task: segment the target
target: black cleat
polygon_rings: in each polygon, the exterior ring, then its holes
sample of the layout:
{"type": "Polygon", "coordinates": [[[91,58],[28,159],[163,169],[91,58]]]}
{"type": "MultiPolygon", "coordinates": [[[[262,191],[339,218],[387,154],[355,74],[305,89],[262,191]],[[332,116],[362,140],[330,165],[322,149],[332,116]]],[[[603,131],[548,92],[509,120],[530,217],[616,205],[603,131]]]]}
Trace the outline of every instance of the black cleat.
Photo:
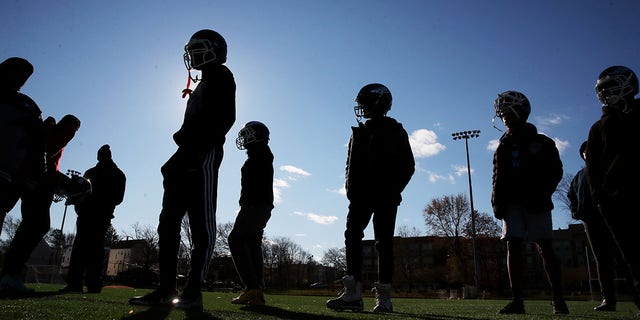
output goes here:
{"type": "Polygon", "coordinates": [[[554,315],[555,314],[569,314],[569,311],[566,303],[565,300],[555,300],[557,301],[552,301],[552,306],[554,315]]]}
{"type": "Polygon", "coordinates": [[[171,293],[163,292],[155,290],[147,295],[141,296],[136,296],[128,300],[130,305],[155,306],[173,306],[173,303],[176,298],[177,293],[171,293]]]}
{"type": "Polygon", "coordinates": [[[173,304],[176,308],[185,310],[202,309],[203,303],[202,294],[199,292],[184,292],[176,299],[174,299],[173,304]]]}
{"type": "Polygon", "coordinates": [[[524,304],[523,300],[513,300],[510,302],[497,313],[501,314],[523,314],[525,313],[524,304]]]}

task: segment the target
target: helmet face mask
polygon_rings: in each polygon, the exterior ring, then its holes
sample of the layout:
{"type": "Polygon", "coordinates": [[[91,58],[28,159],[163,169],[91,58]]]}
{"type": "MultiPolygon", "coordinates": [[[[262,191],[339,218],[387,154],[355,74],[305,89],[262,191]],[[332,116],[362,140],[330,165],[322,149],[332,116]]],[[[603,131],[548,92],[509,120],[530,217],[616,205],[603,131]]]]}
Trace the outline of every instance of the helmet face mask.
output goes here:
{"type": "Polygon", "coordinates": [[[606,69],[601,73],[596,83],[595,89],[598,100],[605,106],[617,107],[622,106],[624,112],[628,112],[627,104],[627,100],[634,97],[638,92],[638,79],[634,72],[626,67],[618,66],[614,66],[606,69]]]}
{"type": "Polygon", "coordinates": [[[526,96],[520,92],[514,91],[507,91],[498,95],[498,98],[494,102],[495,115],[500,118],[504,120],[504,118],[510,114],[514,115],[518,120],[523,121],[527,120],[531,110],[530,104],[526,96]]]}
{"type": "Polygon", "coordinates": [[[199,31],[194,34],[184,48],[185,52],[183,56],[185,67],[189,70],[193,69],[202,70],[202,67],[212,63],[222,64],[226,62],[227,47],[226,42],[222,36],[213,30],[204,29],[199,31]]]}
{"type": "Polygon", "coordinates": [[[187,69],[197,69],[204,65],[208,63],[216,60],[217,56],[213,49],[211,44],[209,40],[203,39],[192,39],[185,45],[184,62],[187,69]]]}
{"type": "Polygon", "coordinates": [[[267,127],[263,123],[256,121],[250,121],[240,130],[236,139],[236,145],[239,150],[244,150],[254,144],[258,142],[268,142],[270,133],[267,127]]]}
{"type": "Polygon", "coordinates": [[[368,119],[385,116],[388,111],[390,110],[392,102],[392,97],[388,88],[382,84],[372,83],[363,87],[358,94],[355,101],[359,104],[353,108],[357,119],[364,118],[368,119]]]}

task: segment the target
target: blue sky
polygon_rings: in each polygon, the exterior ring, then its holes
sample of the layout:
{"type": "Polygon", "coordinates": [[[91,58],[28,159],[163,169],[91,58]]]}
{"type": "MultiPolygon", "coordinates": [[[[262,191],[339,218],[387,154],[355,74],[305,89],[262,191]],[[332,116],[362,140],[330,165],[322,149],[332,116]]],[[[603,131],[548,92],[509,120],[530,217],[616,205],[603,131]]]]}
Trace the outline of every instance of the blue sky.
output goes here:
{"type": "MultiPolygon", "coordinates": [[[[239,129],[249,120],[259,120],[271,127],[271,147],[274,154],[276,205],[265,233],[269,237],[287,236],[318,258],[329,248],[343,246],[343,234],[348,203],[343,192],[346,146],[355,118],[353,112],[355,94],[367,83],[380,82],[390,87],[394,100],[389,115],[402,122],[412,139],[417,168],[399,209],[397,226],[414,226],[426,233],[421,211],[431,199],[469,191],[464,142],[451,140],[451,132],[480,129],[480,137],[469,141],[475,209],[492,215],[490,202],[493,147],[501,133],[492,127],[493,101],[498,93],[515,89],[528,95],[532,105],[531,122],[557,142],[566,173],[575,173],[583,164],[577,152],[591,125],[600,116],[600,107],[593,90],[598,73],[609,65],[625,65],[639,73],[640,2],[634,0],[454,1],[293,0],[289,1],[8,1],[0,2],[0,59],[18,55],[32,61],[36,71],[22,90],[39,104],[45,117],[75,114],[83,122],[80,130],[65,151],[60,168],[83,171],[96,164],[96,152],[105,142],[111,144],[114,160],[129,177],[124,203],[117,207],[113,223],[120,235],[130,231],[133,224],[156,226],[161,206],[162,186],[160,167],[176,149],[171,137],[181,124],[186,101],[179,96],[188,78],[182,60],[183,46],[194,32],[205,27],[219,31],[228,41],[228,64],[237,82],[237,120],[227,137],[219,184],[218,223],[233,221],[238,209],[240,168],[246,157],[233,143],[239,129]]],[[[571,221],[569,211],[554,209],[554,228],[565,228],[571,221]]],[[[52,227],[60,227],[65,205],[58,203],[51,208],[52,227]]],[[[75,215],[70,209],[64,232],[74,232],[75,215]]],[[[372,227],[367,228],[366,238],[372,238],[372,227]]],[[[15,208],[10,215],[20,216],[15,208]]]]}

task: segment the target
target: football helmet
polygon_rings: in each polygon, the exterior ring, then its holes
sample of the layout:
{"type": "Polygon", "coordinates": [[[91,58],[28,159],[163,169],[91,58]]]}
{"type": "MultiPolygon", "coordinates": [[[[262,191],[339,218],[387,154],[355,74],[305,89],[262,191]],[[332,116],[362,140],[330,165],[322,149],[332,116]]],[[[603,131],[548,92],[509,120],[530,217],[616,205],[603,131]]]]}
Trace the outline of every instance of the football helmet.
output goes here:
{"type": "Polygon", "coordinates": [[[68,170],[69,177],[61,173],[58,173],[57,185],[54,192],[54,201],[60,201],[66,198],[66,205],[74,205],[80,202],[92,194],[92,184],[88,179],[80,175],[79,171],[68,170]]]}
{"type": "Polygon", "coordinates": [[[188,70],[194,69],[198,70],[202,70],[202,67],[210,63],[222,64],[226,62],[227,56],[227,45],[225,39],[220,34],[215,31],[207,29],[203,29],[194,33],[184,48],[185,52],[183,56],[185,65],[188,70]]]}
{"type": "Polygon", "coordinates": [[[33,73],[34,69],[33,65],[25,59],[18,57],[11,57],[0,63],[0,86],[3,89],[9,89],[19,91],[33,73]]]}
{"type": "Polygon", "coordinates": [[[639,91],[639,85],[637,75],[630,69],[623,66],[611,66],[601,72],[596,83],[595,89],[598,100],[605,106],[611,106],[618,105],[622,100],[624,102],[623,112],[628,112],[626,103],[627,99],[635,96],[639,91]]]}
{"type": "Polygon", "coordinates": [[[530,103],[526,96],[522,93],[515,91],[507,91],[497,95],[498,96],[494,102],[495,113],[497,117],[502,118],[508,113],[514,114],[518,119],[522,121],[526,121],[531,111],[530,103]]]}
{"type": "Polygon", "coordinates": [[[236,145],[239,150],[243,150],[247,148],[247,146],[253,143],[264,141],[265,142],[269,142],[269,136],[270,132],[266,125],[258,121],[250,121],[244,125],[244,127],[240,130],[236,139],[236,145]]]}
{"type": "Polygon", "coordinates": [[[390,90],[384,85],[377,83],[370,83],[361,88],[355,100],[359,104],[353,108],[357,119],[364,118],[370,119],[369,118],[385,116],[387,112],[391,109],[392,101],[392,96],[390,90]]]}

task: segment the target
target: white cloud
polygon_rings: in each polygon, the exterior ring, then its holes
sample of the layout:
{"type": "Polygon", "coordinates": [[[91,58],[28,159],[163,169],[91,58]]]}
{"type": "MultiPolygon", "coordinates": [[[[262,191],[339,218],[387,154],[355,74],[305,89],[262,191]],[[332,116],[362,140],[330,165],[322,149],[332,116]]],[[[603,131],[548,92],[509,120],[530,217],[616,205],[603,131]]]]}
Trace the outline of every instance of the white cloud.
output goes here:
{"type": "Polygon", "coordinates": [[[297,175],[308,176],[312,175],[310,173],[300,168],[290,165],[284,165],[279,167],[279,169],[286,172],[295,174],[297,175]]]}
{"type": "Polygon", "coordinates": [[[339,188],[340,189],[329,189],[328,191],[335,193],[337,193],[343,196],[346,196],[346,188],[344,185],[339,188]]]}
{"type": "Polygon", "coordinates": [[[535,118],[536,120],[536,126],[540,127],[541,128],[548,129],[555,126],[561,125],[566,119],[570,119],[570,117],[565,115],[549,114],[551,115],[545,116],[539,116],[535,118]]]}
{"type": "Polygon", "coordinates": [[[555,142],[557,148],[560,154],[563,154],[566,149],[570,146],[570,143],[566,140],[564,141],[554,137],[555,138],[552,138],[555,142]]]}
{"type": "Polygon", "coordinates": [[[339,218],[335,216],[326,216],[320,215],[313,213],[305,213],[297,211],[293,214],[305,217],[309,220],[315,223],[320,224],[328,225],[329,224],[334,224],[339,218]]]}
{"type": "Polygon", "coordinates": [[[494,152],[495,152],[499,144],[499,139],[492,139],[494,140],[490,140],[487,145],[487,150],[494,152]]]}
{"type": "MultiPolygon", "coordinates": [[[[468,168],[467,166],[457,165],[452,165],[452,167],[454,170],[456,176],[467,176],[468,168]]],[[[471,168],[471,174],[475,173],[474,172],[474,170],[475,169],[471,168]]]]}
{"type": "Polygon", "coordinates": [[[414,157],[416,158],[420,158],[433,156],[438,154],[447,148],[443,145],[437,142],[437,134],[433,131],[425,129],[418,129],[409,135],[409,139],[414,157]]]}
{"type": "Polygon", "coordinates": [[[287,180],[292,181],[296,181],[298,176],[310,176],[310,173],[300,168],[290,165],[284,165],[279,168],[280,170],[291,174],[286,177],[282,179],[275,178],[273,183],[274,201],[276,203],[282,203],[282,188],[290,188],[291,186],[287,180]]]}
{"type": "Polygon", "coordinates": [[[281,189],[284,188],[289,188],[290,186],[288,182],[284,180],[280,179],[274,179],[273,183],[274,201],[276,203],[281,203],[282,201],[281,193],[282,193],[281,189]]]}
{"type": "Polygon", "coordinates": [[[428,171],[427,170],[428,179],[431,183],[435,183],[439,181],[447,181],[451,183],[455,183],[455,177],[451,175],[440,175],[434,172],[428,171]]]}
{"type": "Polygon", "coordinates": [[[282,188],[286,188],[290,187],[289,183],[287,181],[280,179],[274,179],[274,183],[273,181],[274,187],[282,188]]]}

